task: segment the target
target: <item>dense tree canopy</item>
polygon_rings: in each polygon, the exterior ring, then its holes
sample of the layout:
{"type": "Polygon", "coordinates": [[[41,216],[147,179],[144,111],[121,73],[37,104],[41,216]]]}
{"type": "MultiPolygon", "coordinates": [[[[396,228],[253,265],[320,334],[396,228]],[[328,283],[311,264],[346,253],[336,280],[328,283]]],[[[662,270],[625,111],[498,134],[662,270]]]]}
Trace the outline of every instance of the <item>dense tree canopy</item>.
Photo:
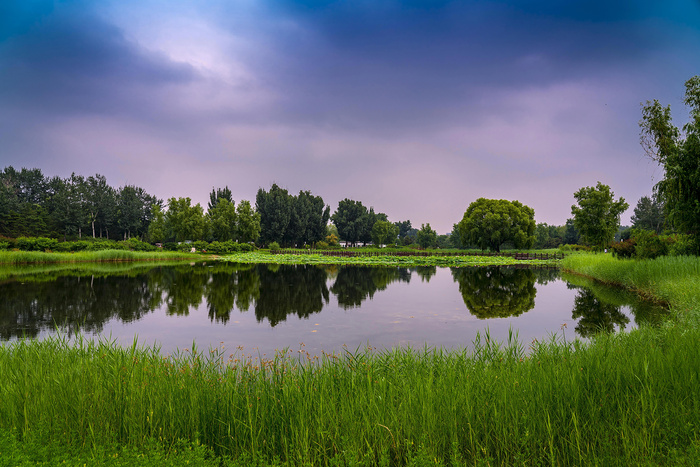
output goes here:
{"type": "Polygon", "coordinates": [[[416,242],[423,248],[433,247],[437,245],[437,234],[431,227],[429,223],[427,224],[422,224],[420,230],[418,230],[417,235],[416,242]]]}
{"type": "Polygon", "coordinates": [[[399,228],[394,224],[388,221],[378,220],[375,223],[372,229],[372,241],[376,246],[387,245],[394,245],[397,240],[399,228]]]}
{"type": "Polygon", "coordinates": [[[297,196],[290,195],[287,190],[273,184],[269,192],[259,188],[256,198],[256,210],[259,214],[261,227],[260,242],[266,245],[273,241],[288,246],[298,246],[309,245],[324,239],[326,235],[326,226],[330,217],[330,208],[325,205],[322,197],[313,195],[308,191],[300,191],[297,196]]]}
{"type": "Polygon", "coordinates": [[[531,248],[535,240],[534,234],[535,230],[534,210],[518,201],[496,200],[480,198],[469,205],[462,220],[459,224],[459,229],[463,244],[476,245],[483,250],[487,248],[498,252],[503,244],[507,242],[511,243],[517,248],[531,248]]]}
{"type": "Polygon", "coordinates": [[[647,102],[642,110],[641,131],[641,142],[648,156],[661,165],[664,170],[664,178],[655,185],[656,192],[663,203],[667,221],[678,231],[695,235],[700,234],[700,76],[694,76],[685,83],[686,89],[684,102],[690,109],[690,121],[683,127],[684,139],[679,129],[672,124],[670,106],[663,107],[657,100],[647,102]]]}
{"type": "Polygon", "coordinates": [[[633,227],[637,229],[641,229],[653,231],[658,234],[662,232],[664,224],[663,204],[655,197],[649,198],[651,197],[644,196],[638,201],[637,205],[634,209],[634,213],[631,218],[633,227]]]}
{"type": "Polygon", "coordinates": [[[585,241],[598,248],[602,249],[612,242],[620,224],[620,216],[629,206],[622,197],[615,201],[614,194],[608,186],[598,182],[596,187],[583,187],[573,195],[578,203],[571,208],[575,227],[585,241]]]}

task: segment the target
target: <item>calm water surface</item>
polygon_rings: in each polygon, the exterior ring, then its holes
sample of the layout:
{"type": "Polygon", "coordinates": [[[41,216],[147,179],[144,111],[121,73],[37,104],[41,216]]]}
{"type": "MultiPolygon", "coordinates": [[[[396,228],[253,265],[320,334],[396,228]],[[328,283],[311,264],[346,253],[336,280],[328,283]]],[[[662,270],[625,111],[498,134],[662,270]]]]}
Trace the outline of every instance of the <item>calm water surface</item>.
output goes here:
{"type": "Polygon", "coordinates": [[[493,338],[505,342],[512,329],[526,348],[534,339],[543,340],[555,335],[560,339],[586,338],[598,331],[628,330],[645,321],[657,322],[664,311],[615,290],[585,287],[575,278],[562,279],[557,270],[500,268],[388,268],[345,266],[284,266],[213,263],[171,266],[124,266],[112,268],[68,267],[45,268],[37,275],[28,270],[5,273],[0,283],[0,339],[9,340],[23,335],[42,337],[56,332],[57,328],[66,333],[108,337],[128,346],[137,338],[142,345],[159,345],[164,353],[191,347],[194,340],[200,349],[222,346],[245,354],[270,356],[278,349],[304,349],[313,354],[342,351],[344,346],[352,350],[369,345],[380,349],[398,346],[459,348],[470,347],[477,334],[488,331],[493,338]]]}

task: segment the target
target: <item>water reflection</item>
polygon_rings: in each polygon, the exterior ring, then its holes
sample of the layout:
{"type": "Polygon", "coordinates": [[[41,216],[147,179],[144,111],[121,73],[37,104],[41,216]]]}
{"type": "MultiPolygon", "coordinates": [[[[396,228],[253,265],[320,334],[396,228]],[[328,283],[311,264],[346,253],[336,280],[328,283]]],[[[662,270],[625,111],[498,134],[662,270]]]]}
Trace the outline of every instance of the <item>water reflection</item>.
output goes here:
{"type": "Polygon", "coordinates": [[[623,307],[628,309],[637,325],[658,325],[669,312],[662,306],[648,301],[642,300],[636,295],[623,289],[608,287],[578,276],[564,274],[563,278],[567,281],[567,288],[577,291],[572,312],[572,318],[577,319],[576,332],[580,337],[588,338],[600,332],[612,332],[625,330],[630,322],[630,317],[622,311],[623,307]]]}
{"type": "Polygon", "coordinates": [[[611,332],[615,330],[615,325],[620,330],[624,330],[626,326],[629,322],[629,318],[620,311],[620,307],[599,299],[590,289],[580,289],[574,300],[574,307],[572,313],[572,319],[579,319],[575,328],[576,333],[580,336],[586,338],[590,337],[600,332],[611,332]]]}
{"type": "Polygon", "coordinates": [[[360,266],[358,267],[345,267],[340,269],[334,283],[330,289],[333,294],[337,296],[338,303],[342,308],[347,309],[358,307],[368,298],[372,298],[377,291],[385,290],[390,283],[398,281],[410,283],[411,273],[408,268],[387,268],[360,266]]]}
{"type": "MultiPolygon", "coordinates": [[[[559,271],[551,269],[499,268],[456,268],[440,271],[435,267],[348,267],[305,265],[291,266],[245,265],[217,262],[213,264],[115,267],[91,266],[34,269],[37,275],[15,268],[0,274],[0,337],[4,340],[21,336],[37,336],[42,330],[60,328],[70,334],[77,332],[100,333],[107,322],[115,318],[124,323],[139,320],[159,309],[169,316],[189,316],[194,310],[205,309],[208,322],[228,324],[234,313],[253,313],[256,321],[274,327],[287,320],[290,315],[302,319],[323,311],[333,296],[342,310],[358,308],[394,283],[410,284],[413,273],[421,279],[405,291],[414,300],[396,294],[388,308],[412,310],[416,307],[429,308],[435,317],[421,326],[436,326],[448,319],[460,319],[466,315],[460,305],[456,313],[449,315],[460,295],[453,294],[455,281],[464,304],[471,315],[481,319],[521,316],[534,308],[537,288],[559,279],[559,271]],[[427,292],[424,304],[416,303],[427,292]]],[[[576,333],[586,338],[597,332],[628,328],[631,320],[621,307],[628,307],[636,323],[656,323],[663,318],[659,308],[638,300],[632,295],[565,276],[570,288],[577,291],[570,316],[577,321],[576,333]]],[[[396,326],[403,318],[394,316],[389,323],[396,326]]],[[[565,314],[571,309],[569,300],[561,311],[565,314]]],[[[536,320],[532,326],[542,326],[536,320]]],[[[405,311],[412,318],[413,311],[405,311]]]]}
{"type": "Polygon", "coordinates": [[[452,268],[452,274],[455,282],[457,282],[465,304],[468,310],[479,319],[500,318],[512,316],[518,316],[534,308],[537,291],[535,287],[536,275],[534,269],[504,268],[497,268],[452,268]]]}

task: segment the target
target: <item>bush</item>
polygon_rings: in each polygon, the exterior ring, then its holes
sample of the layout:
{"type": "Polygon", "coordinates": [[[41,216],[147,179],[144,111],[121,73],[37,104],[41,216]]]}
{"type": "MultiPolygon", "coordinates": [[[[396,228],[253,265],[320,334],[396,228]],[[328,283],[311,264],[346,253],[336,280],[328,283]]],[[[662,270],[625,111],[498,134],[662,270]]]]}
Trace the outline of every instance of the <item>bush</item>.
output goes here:
{"type": "Polygon", "coordinates": [[[174,242],[167,242],[163,244],[163,250],[168,251],[178,251],[178,243],[174,242]]]}
{"type": "Polygon", "coordinates": [[[229,241],[221,242],[217,241],[210,243],[207,249],[207,252],[215,254],[229,254],[234,253],[240,250],[241,245],[231,240],[227,240],[229,241]]]}
{"type": "Polygon", "coordinates": [[[631,258],[635,256],[635,249],[636,241],[633,239],[628,239],[621,242],[615,242],[611,245],[611,249],[613,256],[620,258],[631,258]]]}
{"type": "Polygon", "coordinates": [[[637,258],[644,259],[653,259],[658,257],[667,255],[669,251],[669,243],[665,241],[654,232],[645,230],[635,230],[632,238],[636,241],[635,252],[637,258]]]}
{"type": "Polygon", "coordinates": [[[268,247],[270,251],[275,250],[280,250],[280,245],[276,242],[274,241],[270,243],[268,247]]]}
{"type": "Polygon", "coordinates": [[[15,244],[18,249],[24,251],[46,251],[48,250],[53,251],[58,244],[58,240],[42,237],[18,237],[15,244]]]}
{"type": "MultiPolygon", "coordinates": [[[[254,250],[254,246],[248,243],[239,243],[241,244],[237,244],[240,252],[251,252],[254,250]]],[[[279,250],[279,245],[277,245],[277,246],[279,250]]]]}
{"type": "Polygon", "coordinates": [[[122,243],[127,249],[135,251],[155,251],[159,249],[152,244],[147,243],[135,238],[132,238],[119,243],[122,243]]]}
{"type": "Polygon", "coordinates": [[[85,249],[88,251],[92,251],[115,250],[124,250],[128,249],[127,245],[122,242],[118,242],[113,240],[97,239],[97,240],[90,242],[88,247],[85,249]]]}
{"type": "Polygon", "coordinates": [[[675,235],[666,236],[669,243],[669,249],[668,254],[671,256],[683,256],[698,255],[698,242],[693,236],[685,234],[677,234],[675,235]]]}
{"type": "Polygon", "coordinates": [[[6,250],[9,248],[10,244],[9,242],[4,241],[0,241],[0,250],[6,250]]]}
{"type": "Polygon", "coordinates": [[[193,247],[199,252],[207,250],[209,247],[209,243],[205,241],[199,240],[197,241],[193,241],[189,246],[193,247]]]}
{"type": "Polygon", "coordinates": [[[571,244],[566,244],[559,247],[560,251],[591,251],[591,248],[585,245],[571,244]]]}

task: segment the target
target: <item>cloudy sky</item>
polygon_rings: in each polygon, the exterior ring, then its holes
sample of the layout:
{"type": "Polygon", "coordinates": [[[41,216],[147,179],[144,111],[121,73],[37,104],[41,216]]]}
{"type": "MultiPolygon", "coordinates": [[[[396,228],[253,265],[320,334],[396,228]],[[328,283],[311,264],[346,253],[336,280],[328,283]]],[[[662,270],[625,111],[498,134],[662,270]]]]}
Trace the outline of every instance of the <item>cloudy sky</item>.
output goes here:
{"type": "MultiPolygon", "coordinates": [[[[682,103],[685,80],[700,73],[700,0],[572,0],[466,1],[100,0],[1,0],[0,5],[0,166],[41,168],[45,175],[104,174],[112,187],[134,184],[161,198],[188,197],[205,205],[212,187],[230,186],[236,200],[254,200],[257,190],[276,183],[294,193],[305,189],[322,196],[333,212],[346,196],[387,214],[392,221],[410,219],[415,227],[428,222],[441,234],[450,231],[472,201],[480,197],[519,200],[535,209],[536,221],[562,225],[569,216],[575,190],[602,181],[634,206],[640,197],[648,194],[663,172],[645,156],[639,144],[640,103],[653,98],[671,106],[677,126],[687,121],[687,110],[682,103]]],[[[628,224],[632,208],[622,218],[628,224]]]]}

